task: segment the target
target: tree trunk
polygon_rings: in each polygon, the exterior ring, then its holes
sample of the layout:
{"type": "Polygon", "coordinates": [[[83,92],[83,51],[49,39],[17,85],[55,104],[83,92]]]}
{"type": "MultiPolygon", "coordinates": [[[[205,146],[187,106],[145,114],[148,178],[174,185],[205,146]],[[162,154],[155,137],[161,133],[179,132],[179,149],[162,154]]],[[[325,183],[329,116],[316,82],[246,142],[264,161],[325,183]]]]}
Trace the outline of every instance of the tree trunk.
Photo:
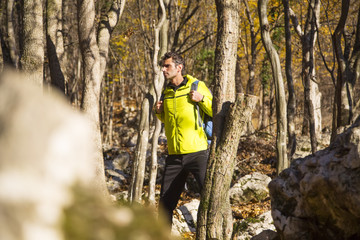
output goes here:
{"type": "Polygon", "coordinates": [[[104,169],[104,164],[102,152],[102,147],[100,129],[100,118],[99,120],[100,108],[99,103],[101,82],[102,78],[100,68],[100,57],[99,50],[96,39],[95,16],[95,5],[93,0],[77,0],[78,8],[78,23],[80,47],[83,61],[84,89],[84,94],[81,107],[91,120],[92,128],[95,134],[94,144],[97,149],[94,157],[96,172],[96,178],[95,183],[106,197],[108,194],[105,178],[104,169]]]}
{"type": "Polygon", "coordinates": [[[222,137],[217,145],[217,150],[212,145],[209,162],[210,173],[207,173],[206,184],[202,195],[207,197],[202,197],[198,217],[197,239],[230,239],[232,232],[232,215],[228,192],[231,181],[236,160],[236,154],[241,134],[246,128],[246,124],[251,118],[252,113],[255,108],[258,99],[256,96],[239,94],[234,103],[230,107],[228,112],[222,137]],[[202,222],[207,220],[206,225],[202,222]],[[210,178],[212,178],[212,182],[209,182],[210,178]]]}
{"type": "Polygon", "coordinates": [[[353,114],[354,107],[355,105],[353,97],[353,89],[355,84],[359,77],[360,59],[360,8],[358,14],[358,20],[356,30],[355,44],[354,44],[351,57],[346,57],[342,49],[342,43],[345,43],[344,49],[350,49],[353,47],[349,45],[349,41],[342,41],[342,37],[346,35],[345,30],[346,22],[350,7],[350,0],[342,0],[342,7],[340,19],[332,37],[333,42],[335,49],[336,57],[338,65],[338,74],[335,91],[334,107],[333,112],[334,116],[332,134],[332,139],[334,139],[338,127],[350,124],[353,114]]]}
{"type": "Polygon", "coordinates": [[[298,21],[293,11],[290,9],[290,14],[295,30],[301,38],[302,48],[302,78],[304,85],[304,118],[302,134],[307,134],[309,127],[311,142],[311,146],[313,154],[317,149],[317,139],[321,132],[321,94],[319,90],[318,83],[316,78],[315,59],[314,53],[317,34],[319,28],[320,4],[320,0],[311,0],[308,5],[307,16],[303,33],[298,21]]]}
{"type": "Polygon", "coordinates": [[[62,26],[62,0],[47,0],[47,7],[46,11],[47,17],[46,34],[47,54],[49,63],[49,67],[51,79],[51,83],[55,88],[59,89],[62,93],[66,94],[65,86],[66,82],[64,74],[64,44],[62,26]]]}
{"type": "Polygon", "coordinates": [[[255,79],[255,72],[256,56],[257,58],[256,51],[256,36],[254,22],[251,16],[249,5],[247,0],[243,0],[245,7],[247,18],[249,22],[250,26],[250,57],[249,55],[250,60],[248,60],[249,79],[248,80],[246,92],[247,94],[254,95],[255,79]]]}
{"type": "Polygon", "coordinates": [[[151,97],[149,93],[144,99],[142,103],[141,112],[141,117],[139,127],[138,129],[139,131],[138,137],[135,154],[135,157],[132,168],[132,175],[131,182],[129,190],[129,201],[134,202],[141,203],[142,197],[142,191],[145,173],[146,156],[149,138],[149,119],[150,115],[149,115],[151,107],[149,102],[151,97]]]}
{"type": "Polygon", "coordinates": [[[261,113],[262,115],[260,125],[260,129],[268,129],[269,132],[271,132],[271,124],[270,126],[271,118],[271,105],[272,107],[271,100],[271,91],[272,93],[271,87],[271,83],[269,75],[271,74],[270,71],[270,64],[267,58],[266,58],[262,61],[261,70],[261,74],[260,72],[261,77],[262,91],[261,98],[262,96],[261,113]]]}
{"type": "MultiPolygon", "coordinates": [[[[249,22],[250,26],[250,58],[248,61],[248,63],[249,77],[247,85],[246,93],[250,95],[254,95],[255,85],[255,70],[257,55],[257,51],[256,49],[258,44],[256,42],[256,38],[257,34],[255,30],[255,26],[254,21],[251,15],[250,8],[248,4],[248,0],[243,0],[245,6],[247,18],[249,22]]],[[[255,130],[251,119],[247,124],[247,128],[246,130],[247,134],[252,134],[255,130]]]]}
{"type": "Polygon", "coordinates": [[[83,97],[81,107],[88,115],[93,125],[92,127],[95,133],[95,137],[94,141],[97,148],[95,159],[97,179],[96,183],[104,195],[108,195],[105,178],[101,136],[100,129],[100,121],[99,117],[100,111],[100,90],[102,78],[104,74],[106,65],[107,53],[109,45],[109,41],[111,32],[118,22],[121,14],[121,7],[125,2],[125,0],[121,1],[122,0],[113,1],[110,9],[105,19],[103,16],[99,27],[98,36],[96,31],[95,4],[94,0],[77,0],[78,18],[78,25],[80,48],[82,56],[83,62],[84,88],[83,97]]]}
{"type": "Polygon", "coordinates": [[[283,0],[284,9],[285,17],[285,26],[286,48],[286,75],[288,86],[288,103],[287,107],[288,135],[288,155],[290,161],[296,149],[296,139],[295,126],[296,104],[296,99],[295,92],[292,75],[292,55],[291,40],[290,21],[289,0],[283,0]]]}
{"type": "Polygon", "coordinates": [[[103,77],[106,67],[108,57],[110,37],[113,30],[118,23],[124,9],[126,0],[113,0],[110,8],[107,14],[101,16],[101,20],[100,22],[98,36],[97,40],[99,48],[100,58],[100,76],[103,77]]]}
{"type": "MultiPolygon", "coordinates": [[[[156,52],[153,56],[153,68],[154,72],[153,85],[154,89],[153,100],[159,100],[161,95],[161,90],[164,84],[164,77],[161,73],[161,70],[158,65],[158,56],[162,56],[166,53],[168,45],[168,36],[169,26],[168,21],[166,18],[166,13],[165,6],[168,6],[170,2],[169,0],[163,1],[159,0],[159,7],[161,12],[159,22],[155,29],[154,35],[155,33],[154,50],[156,52]]],[[[152,139],[152,144],[151,165],[150,169],[149,190],[149,203],[152,207],[156,205],[155,194],[156,180],[158,165],[157,161],[158,157],[157,153],[158,145],[158,139],[160,134],[161,128],[161,121],[156,117],[154,117],[155,127],[152,139]]],[[[153,101],[154,104],[157,101],[153,101]]],[[[152,112],[150,109],[150,114],[152,112]]]]}
{"type": "Polygon", "coordinates": [[[307,17],[304,32],[302,39],[303,59],[302,67],[303,71],[302,75],[304,84],[304,106],[307,110],[308,115],[309,119],[309,123],[311,143],[312,153],[315,153],[317,150],[317,139],[321,131],[321,102],[320,104],[321,94],[318,88],[318,83],[316,78],[315,63],[315,56],[314,56],[317,33],[319,24],[318,24],[320,12],[320,0],[311,0],[309,3],[307,17]]]}
{"type": "Polygon", "coordinates": [[[8,47],[9,53],[9,59],[11,63],[15,68],[19,68],[19,51],[17,42],[16,38],[14,22],[15,15],[14,14],[15,9],[14,6],[14,0],[7,0],[6,3],[6,35],[4,34],[3,38],[6,38],[6,42],[8,47]]]}
{"type": "Polygon", "coordinates": [[[62,28],[64,44],[64,64],[63,69],[64,79],[66,79],[65,91],[71,102],[74,106],[79,107],[79,96],[81,95],[82,83],[80,79],[81,71],[81,58],[78,44],[74,44],[74,42],[79,42],[78,35],[78,20],[75,13],[76,11],[76,5],[73,1],[67,0],[63,0],[62,9],[62,28]]]}
{"type": "Polygon", "coordinates": [[[267,6],[268,0],[258,0],[258,6],[260,21],[262,40],[265,48],[270,60],[272,68],[274,82],[275,88],[276,105],[277,127],[277,175],[284,169],[288,168],[289,164],[287,157],[286,140],[287,135],[286,102],[284,86],[281,70],[281,66],[279,56],[274,47],[269,33],[269,25],[267,17],[267,6]]]}
{"type": "MultiPolygon", "coordinates": [[[[233,171],[233,167],[237,150],[240,132],[235,132],[240,129],[239,118],[230,118],[229,123],[225,129],[223,135],[223,130],[225,119],[229,112],[230,104],[235,102],[235,77],[237,50],[237,46],[239,35],[238,29],[239,19],[239,1],[233,0],[216,0],[216,5],[218,16],[218,26],[217,41],[215,53],[215,80],[213,106],[213,121],[214,125],[210,156],[208,163],[204,189],[203,190],[198,215],[197,239],[230,239],[232,231],[232,217],[230,203],[228,196],[228,192],[233,171]]],[[[232,111],[240,105],[241,100],[238,100],[232,111]]],[[[230,115],[235,113],[231,111],[230,115]]]]}
{"type": "Polygon", "coordinates": [[[43,86],[43,69],[44,61],[43,20],[43,13],[42,0],[35,0],[31,1],[24,1],[22,6],[23,20],[22,44],[20,64],[21,64],[21,69],[28,73],[30,78],[36,84],[42,88],[43,86]]]}

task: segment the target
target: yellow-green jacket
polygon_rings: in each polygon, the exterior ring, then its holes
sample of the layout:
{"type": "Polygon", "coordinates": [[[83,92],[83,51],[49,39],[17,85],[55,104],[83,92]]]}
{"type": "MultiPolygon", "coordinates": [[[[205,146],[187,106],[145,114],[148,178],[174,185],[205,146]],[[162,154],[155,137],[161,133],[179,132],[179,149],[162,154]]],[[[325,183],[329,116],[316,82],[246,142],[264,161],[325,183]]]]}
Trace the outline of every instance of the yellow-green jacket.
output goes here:
{"type": "MultiPolygon", "coordinates": [[[[163,92],[163,97],[164,112],[155,115],[165,124],[165,134],[167,138],[168,149],[169,155],[180,154],[184,154],[206,150],[208,146],[207,137],[203,129],[199,124],[196,103],[191,100],[188,93],[190,92],[192,83],[198,79],[186,74],[185,76],[188,80],[186,84],[174,91],[171,87],[167,86],[163,92]]],[[[197,103],[203,112],[212,117],[212,94],[206,86],[204,82],[199,81],[197,91],[203,95],[204,97],[201,102],[197,103]]]]}

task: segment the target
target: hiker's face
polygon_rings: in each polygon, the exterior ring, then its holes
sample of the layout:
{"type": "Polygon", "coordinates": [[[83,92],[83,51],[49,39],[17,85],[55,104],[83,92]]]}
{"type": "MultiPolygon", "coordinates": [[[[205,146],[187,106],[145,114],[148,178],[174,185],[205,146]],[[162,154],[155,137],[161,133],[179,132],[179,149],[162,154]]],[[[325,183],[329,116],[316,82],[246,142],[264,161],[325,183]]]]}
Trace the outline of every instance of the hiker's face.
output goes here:
{"type": "Polygon", "coordinates": [[[170,81],[176,78],[177,77],[181,76],[182,65],[180,64],[176,66],[172,59],[173,58],[168,58],[170,59],[166,59],[163,63],[162,69],[165,79],[170,80],[170,81]]]}

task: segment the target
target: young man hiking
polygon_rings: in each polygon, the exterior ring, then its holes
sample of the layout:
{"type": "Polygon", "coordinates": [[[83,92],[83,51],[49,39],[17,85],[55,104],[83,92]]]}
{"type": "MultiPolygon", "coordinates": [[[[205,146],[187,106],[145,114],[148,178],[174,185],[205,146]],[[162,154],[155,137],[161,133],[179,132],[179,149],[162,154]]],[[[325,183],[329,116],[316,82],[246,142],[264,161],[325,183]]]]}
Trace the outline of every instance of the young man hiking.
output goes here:
{"type": "Polygon", "coordinates": [[[203,82],[189,75],[182,75],[185,67],[183,58],[175,52],[168,52],[163,57],[161,61],[163,74],[167,82],[167,85],[163,92],[161,99],[155,105],[156,116],[165,124],[165,134],[167,138],[168,150],[168,156],[165,163],[165,169],[161,186],[160,205],[166,213],[171,224],[172,222],[173,211],[176,207],[179,199],[184,187],[186,179],[189,173],[193,174],[201,190],[204,184],[205,174],[207,165],[208,153],[207,149],[208,147],[207,137],[202,126],[203,119],[198,119],[206,114],[212,118],[212,95],[210,91],[203,82]],[[194,82],[198,84],[197,90],[191,90],[194,82]],[[200,107],[201,115],[197,112],[200,107]]]}

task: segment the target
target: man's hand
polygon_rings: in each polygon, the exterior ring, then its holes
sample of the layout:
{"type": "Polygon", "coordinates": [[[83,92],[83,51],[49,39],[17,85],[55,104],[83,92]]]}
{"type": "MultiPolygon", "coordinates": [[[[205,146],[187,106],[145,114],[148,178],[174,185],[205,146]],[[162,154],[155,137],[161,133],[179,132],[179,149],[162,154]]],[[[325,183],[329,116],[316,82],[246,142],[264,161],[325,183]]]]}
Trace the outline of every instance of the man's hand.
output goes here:
{"type": "Polygon", "coordinates": [[[203,98],[204,96],[197,91],[193,90],[191,90],[189,94],[191,100],[195,102],[200,102],[203,98]]]}
{"type": "Polygon", "coordinates": [[[157,103],[156,101],[155,108],[155,112],[159,114],[163,112],[163,101],[158,101],[157,103]]]}

